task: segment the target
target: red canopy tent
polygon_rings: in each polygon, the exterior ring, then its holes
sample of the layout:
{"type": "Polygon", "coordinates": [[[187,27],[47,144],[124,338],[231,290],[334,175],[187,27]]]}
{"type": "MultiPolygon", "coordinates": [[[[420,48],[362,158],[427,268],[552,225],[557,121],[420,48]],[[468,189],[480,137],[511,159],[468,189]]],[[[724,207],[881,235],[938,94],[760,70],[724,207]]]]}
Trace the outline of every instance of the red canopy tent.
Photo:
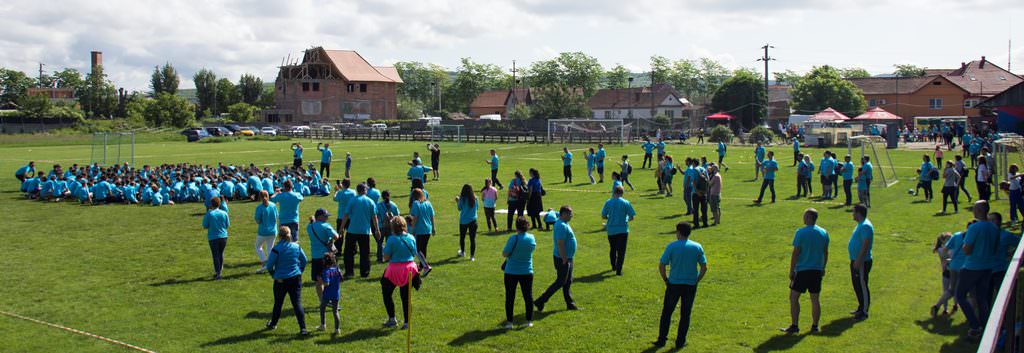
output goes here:
{"type": "Polygon", "coordinates": [[[734,118],[733,116],[728,114],[724,112],[719,112],[705,117],[708,120],[733,120],[734,118]]]}
{"type": "Polygon", "coordinates": [[[845,121],[851,119],[849,117],[829,107],[822,111],[811,116],[807,121],[822,122],[840,122],[845,121]]]}
{"type": "Polygon", "coordinates": [[[879,107],[875,107],[856,117],[852,120],[869,121],[876,121],[880,122],[887,121],[894,121],[902,122],[903,118],[887,111],[879,107]]]}

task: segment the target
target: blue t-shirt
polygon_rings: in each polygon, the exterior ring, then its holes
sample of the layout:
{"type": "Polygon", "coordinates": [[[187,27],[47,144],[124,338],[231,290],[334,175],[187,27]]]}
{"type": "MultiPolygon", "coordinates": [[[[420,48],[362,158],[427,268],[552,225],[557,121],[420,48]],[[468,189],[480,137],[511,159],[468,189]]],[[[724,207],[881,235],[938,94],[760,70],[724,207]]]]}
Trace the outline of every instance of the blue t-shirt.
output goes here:
{"type": "Polygon", "coordinates": [[[666,145],[664,142],[660,141],[656,144],[657,152],[657,154],[661,155],[665,154],[665,151],[666,145]]]}
{"type": "Polygon", "coordinates": [[[24,176],[28,174],[30,172],[35,172],[34,168],[33,168],[28,165],[26,165],[16,170],[16,176],[24,176]]]}
{"type": "Polygon", "coordinates": [[[758,146],[755,150],[755,157],[758,163],[759,162],[763,162],[765,155],[766,152],[764,147],[762,146],[758,146]]]}
{"type": "Polygon", "coordinates": [[[655,146],[654,144],[648,141],[645,141],[642,145],[643,151],[644,149],[645,154],[652,154],[653,150],[655,146]]]}
{"type": "Polygon", "coordinates": [[[320,149],[321,153],[321,163],[330,164],[333,156],[333,152],[328,148],[322,148],[320,149]]]}
{"type": "Polygon", "coordinates": [[[257,235],[262,236],[273,236],[277,235],[277,222],[278,214],[276,205],[272,203],[268,203],[268,205],[259,204],[256,208],[255,213],[255,220],[258,226],[257,235]]]}
{"type": "Polygon", "coordinates": [[[340,301],[340,283],[342,279],[341,273],[337,267],[333,266],[323,270],[322,274],[320,276],[324,283],[324,287],[322,299],[325,301],[333,301],[337,302],[340,301]]]}
{"type": "Polygon", "coordinates": [[[352,160],[351,156],[346,156],[345,166],[347,170],[351,168],[352,160]]]}
{"type": "Polygon", "coordinates": [[[873,179],[873,168],[872,163],[868,162],[863,164],[861,168],[864,174],[867,178],[869,182],[873,179]]]}
{"type": "Polygon", "coordinates": [[[592,169],[594,168],[595,160],[595,154],[591,153],[585,155],[587,162],[587,167],[588,169],[592,169]]]}
{"type": "Polygon", "coordinates": [[[595,160],[596,166],[601,167],[605,166],[604,165],[604,161],[606,156],[606,151],[602,148],[596,152],[595,160]]]}
{"type": "Polygon", "coordinates": [[[375,188],[368,188],[366,192],[366,196],[370,198],[375,204],[380,202],[381,192],[375,188]]]}
{"type": "Polygon", "coordinates": [[[378,222],[379,227],[382,228],[384,227],[385,223],[390,221],[387,216],[388,212],[390,212],[392,216],[399,216],[400,214],[399,210],[396,204],[392,201],[389,201],[386,205],[383,200],[376,205],[378,222]]]}
{"type": "Polygon", "coordinates": [[[346,208],[345,215],[349,217],[349,223],[346,231],[353,234],[364,234],[368,235],[372,233],[371,225],[376,214],[376,205],[372,200],[364,195],[360,195],[349,202],[346,208]]]}
{"type": "Polygon", "coordinates": [[[955,232],[952,236],[943,246],[950,251],[950,261],[948,265],[948,268],[953,271],[960,271],[963,267],[967,257],[963,253],[963,248],[962,250],[964,233],[962,232],[955,232]]]}
{"type": "Polygon", "coordinates": [[[767,180],[775,180],[775,174],[778,169],[778,165],[776,161],[772,159],[773,160],[768,160],[764,161],[762,165],[764,169],[764,178],[767,180]]]}
{"type": "Polygon", "coordinates": [[[416,246],[417,246],[415,238],[411,235],[407,233],[401,233],[403,234],[394,235],[387,237],[386,243],[384,249],[384,254],[390,257],[389,263],[401,263],[414,261],[415,256],[416,246]]]}
{"type": "Polygon", "coordinates": [[[993,223],[986,221],[980,221],[968,227],[963,243],[965,245],[972,245],[972,251],[966,258],[963,269],[970,270],[989,270],[1000,265],[1002,261],[998,253],[999,247],[1000,229],[993,223]]]}
{"type": "Polygon", "coordinates": [[[293,158],[296,159],[302,159],[303,149],[301,148],[293,148],[293,158]]]}
{"type": "Polygon", "coordinates": [[[457,203],[457,207],[459,211],[459,218],[460,224],[465,225],[477,220],[477,212],[479,205],[479,201],[477,200],[474,201],[472,206],[469,205],[469,200],[463,200],[459,199],[461,200],[457,203]]]}
{"type": "Polygon", "coordinates": [[[724,142],[719,142],[717,147],[717,151],[719,156],[725,156],[727,148],[724,142]]]}
{"type": "Polygon", "coordinates": [[[695,180],[698,176],[698,171],[690,165],[684,172],[684,176],[686,177],[684,187],[694,187],[695,180]]]}
{"type": "Polygon", "coordinates": [[[301,275],[307,263],[307,258],[298,243],[286,241],[279,241],[273,248],[264,266],[274,279],[286,279],[301,275]]]}
{"type": "Polygon", "coordinates": [[[933,163],[927,162],[923,162],[920,168],[920,172],[919,179],[922,181],[931,181],[930,172],[934,167],[933,163]]]}
{"type": "Polygon", "coordinates": [[[420,235],[427,235],[433,233],[433,226],[434,210],[430,201],[426,200],[422,202],[414,201],[410,210],[410,215],[414,216],[416,219],[415,225],[413,227],[413,234],[420,235]]]}
{"type": "Polygon", "coordinates": [[[425,181],[425,176],[426,172],[432,170],[431,168],[421,165],[415,165],[408,170],[407,175],[411,180],[416,180],[425,181]]]}
{"type": "Polygon", "coordinates": [[[338,203],[337,212],[337,219],[342,219],[345,213],[348,203],[353,199],[357,197],[357,193],[350,188],[346,188],[338,191],[334,196],[333,200],[338,203]]]}
{"type": "Polygon", "coordinates": [[[868,248],[863,260],[867,261],[872,259],[873,238],[874,232],[873,224],[867,218],[856,226],[849,241],[848,246],[849,257],[851,261],[856,260],[862,249],[863,243],[866,239],[868,242],[868,248]]]}
{"type": "Polygon", "coordinates": [[[798,140],[794,138],[793,143],[793,148],[794,152],[799,152],[800,150],[800,144],[798,140]]]}
{"type": "Polygon", "coordinates": [[[820,175],[826,176],[830,176],[834,174],[835,167],[834,160],[830,158],[823,158],[820,162],[820,167],[819,171],[820,175]]]}
{"type": "Polygon", "coordinates": [[[1010,259],[1012,256],[1015,249],[1020,241],[1021,237],[1005,229],[1001,231],[999,243],[999,249],[997,255],[1001,261],[1000,264],[992,269],[993,272],[1002,272],[1007,270],[1010,263],[1010,259]]]}
{"type": "Polygon", "coordinates": [[[678,240],[669,244],[664,251],[660,259],[660,264],[670,266],[670,270],[668,278],[669,284],[696,285],[699,274],[698,265],[707,263],[703,248],[699,243],[687,240],[678,240]]]}
{"type": "Polygon", "coordinates": [[[555,222],[553,229],[553,257],[560,257],[558,246],[558,241],[564,241],[566,255],[569,260],[573,259],[576,252],[577,244],[574,232],[569,224],[561,220],[555,222]]]}
{"type": "Polygon", "coordinates": [[[316,222],[308,224],[307,228],[307,232],[310,239],[310,257],[314,259],[321,259],[325,253],[329,252],[329,250],[333,237],[337,236],[336,230],[327,222],[316,222]]]}
{"type": "Polygon", "coordinates": [[[552,210],[546,212],[544,218],[545,223],[554,223],[558,221],[559,219],[559,213],[556,211],[552,210]]]}
{"type": "Polygon", "coordinates": [[[219,209],[212,209],[205,214],[201,225],[208,230],[207,235],[209,241],[228,237],[228,229],[230,225],[229,216],[226,211],[219,209]]]}
{"type": "Polygon", "coordinates": [[[635,211],[630,202],[620,197],[613,197],[606,201],[601,212],[602,217],[607,218],[606,226],[607,234],[610,235],[624,234],[629,232],[628,222],[632,220],[636,215],[635,211]]]}
{"type": "Polygon", "coordinates": [[[491,157],[491,170],[498,170],[499,168],[499,158],[496,154],[491,157]]]}
{"type": "Polygon", "coordinates": [[[845,162],[843,165],[842,175],[844,180],[853,180],[854,177],[855,167],[852,162],[845,162]]]}
{"type": "Polygon", "coordinates": [[[795,271],[816,270],[824,270],[825,260],[824,256],[829,244],[829,237],[826,230],[816,225],[802,227],[796,231],[792,245],[800,248],[800,252],[796,266],[795,271]]]}
{"type": "Polygon", "coordinates": [[[299,223],[299,207],[300,203],[303,199],[303,196],[299,193],[293,191],[289,192],[282,192],[277,194],[270,199],[271,202],[279,203],[279,222],[282,224],[295,223],[299,223]]]}
{"type": "Polygon", "coordinates": [[[509,254],[504,273],[515,275],[524,275],[533,273],[532,260],[532,254],[536,247],[536,241],[534,236],[529,233],[518,233],[509,237],[503,249],[503,253],[509,254]]]}

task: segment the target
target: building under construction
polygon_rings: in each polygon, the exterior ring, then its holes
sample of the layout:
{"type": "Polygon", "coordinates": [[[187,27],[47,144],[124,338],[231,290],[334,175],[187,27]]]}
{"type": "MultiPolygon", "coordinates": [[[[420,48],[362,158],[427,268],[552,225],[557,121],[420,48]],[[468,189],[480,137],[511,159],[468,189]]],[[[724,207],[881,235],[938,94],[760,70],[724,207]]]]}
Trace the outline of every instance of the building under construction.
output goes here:
{"type": "Polygon", "coordinates": [[[267,123],[304,123],[311,122],[326,123],[346,120],[397,119],[397,85],[403,82],[396,68],[373,66],[354,50],[327,50],[321,47],[314,47],[304,51],[302,59],[291,62],[289,57],[280,67],[275,83],[275,109],[263,110],[262,115],[267,123]]]}

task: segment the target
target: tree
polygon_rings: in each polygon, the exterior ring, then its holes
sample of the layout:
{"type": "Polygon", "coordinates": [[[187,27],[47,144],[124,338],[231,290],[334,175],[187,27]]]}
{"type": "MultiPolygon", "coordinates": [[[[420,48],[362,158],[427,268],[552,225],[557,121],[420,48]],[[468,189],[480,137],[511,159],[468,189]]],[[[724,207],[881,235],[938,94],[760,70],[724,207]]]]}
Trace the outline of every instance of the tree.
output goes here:
{"type": "Polygon", "coordinates": [[[87,117],[111,117],[116,110],[118,103],[117,92],[115,86],[107,79],[102,66],[97,66],[86,77],[81,95],[79,95],[79,102],[87,117]]]}
{"type": "Polygon", "coordinates": [[[505,73],[500,67],[492,64],[481,64],[473,62],[470,58],[462,58],[453,83],[448,87],[446,96],[450,105],[449,111],[467,111],[470,104],[479,94],[485,91],[497,89],[506,89],[510,88],[510,76],[505,73]]]}
{"type": "Polygon", "coordinates": [[[178,75],[174,67],[168,62],[162,67],[158,66],[154,67],[154,71],[151,77],[151,84],[150,84],[154,97],[162,93],[176,94],[179,84],[179,80],[178,75]]]}
{"type": "Polygon", "coordinates": [[[260,108],[265,109],[269,109],[275,107],[274,94],[275,96],[275,88],[272,86],[268,88],[265,88],[261,94],[259,99],[256,105],[260,108]]]}
{"type": "Polygon", "coordinates": [[[795,86],[805,76],[802,74],[800,74],[792,70],[786,70],[783,72],[774,72],[775,79],[778,83],[782,83],[787,84],[791,86],[795,86]]]}
{"type": "Polygon", "coordinates": [[[159,127],[185,127],[191,125],[195,120],[194,106],[185,98],[167,93],[159,93],[146,107],[143,115],[145,120],[150,126],[159,127]]]}
{"type": "Polygon", "coordinates": [[[213,110],[213,114],[221,114],[226,112],[228,106],[239,102],[241,98],[237,88],[228,78],[222,78],[216,81],[216,103],[213,110]]]}
{"type": "Polygon", "coordinates": [[[699,59],[697,65],[697,77],[699,84],[698,94],[701,102],[707,103],[709,96],[713,95],[717,90],[729,76],[729,71],[720,63],[712,59],[704,57],[699,59]]]}
{"type": "Polygon", "coordinates": [[[70,68],[66,68],[61,71],[55,71],[52,76],[55,81],[58,88],[73,88],[78,96],[80,90],[84,87],[85,83],[82,75],[78,70],[70,68]]]}
{"type": "Polygon", "coordinates": [[[692,60],[682,59],[674,62],[668,79],[676,89],[688,99],[693,99],[693,97],[701,88],[699,74],[699,70],[692,60]]]}
{"type": "Polygon", "coordinates": [[[893,66],[897,69],[893,73],[899,77],[920,77],[926,75],[926,68],[910,64],[898,64],[893,66]]]}
{"type": "Polygon", "coordinates": [[[587,104],[587,99],[581,93],[579,89],[562,86],[553,86],[547,87],[537,88],[534,95],[534,103],[530,110],[534,118],[543,119],[578,118],[588,118],[592,115],[590,109],[587,104]]]}
{"type": "Polygon", "coordinates": [[[712,99],[712,106],[715,111],[725,111],[738,118],[735,122],[747,129],[760,124],[763,117],[767,114],[766,93],[762,78],[748,70],[741,69],[735,71],[733,75],[722,84],[715,93],[712,99]]]}
{"type": "MultiPolygon", "coordinates": [[[[423,109],[419,101],[403,96],[398,96],[397,118],[400,120],[413,120],[419,118],[422,114],[423,109]]],[[[403,81],[405,80],[403,76],[403,81]]]]}
{"type": "Polygon", "coordinates": [[[616,64],[611,70],[605,72],[604,77],[605,78],[604,83],[605,88],[616,89],[628,88],[630,73],[625,67],[620,64],[616,64]]]}
{"type": "Polygon", "coordinates": [[[816,67],[791,90],[793,104],[796,111],[800,114],[812,114],[830,107],[849,116],[859,115],[866,110],[866,102],[862,91],[851,82],[842,78],[839,71],[829,66],[816,67]]]}
{"type": "Polygon", "coordinates": [[[451,78],[448,72],[441,66],[434,64],[415,62],[399,62],[394,64],[404,83],[398,87],[398,95],[417,102],[419,107],[425,107],[432,114],[437,114],[440,105],[439,100],[444,103],[448,99],[444,96],[451,84],[451,78]]]}
{"type": "Polygon", "coordinates": [[[241,101],[247,104],[252,105],[256,104],[259,99],[264,87],[261,79],[249,74],[244,74],[239,78],[238,91],[240,95],[241,101]]]}
{"type": "Polygon", "coordinates": [[[556,59],[533,62],[524,72],[525,79],[529,86],[534,87],[554,87],[565,83],[561,66],[556,59]]]}
{"type": "Polygon", "coordinates": [[[248,122],[254,120],[257,113],[259,109],[252,105],[248,104],[244,102],[240,102],[232,105],[227,108],[231,121],[242,123],[243,122],[248,122]]]}
{"type": "Polygon", "coordinates": [[[18,111],[24,116],[32,118],[47,118],[51,108],[50,100],[46,96],[36,95],[37,96],[25,95],[18,102],[18,111]]]}
{"type": "Polygon", "coordinates": [[[651,77],[651,83],[662,83],[667,82],[671,72],[671,61],[666,57],[658,55],[654,55],[650,57],[651,77]]]}
{"type": "Polygon", "coordinates": [[[27,89],[35,85],[35,80],[27,75],[23,72],[15,70],[0,67],[0,105],[19,102],[27,93],[27,89]]]}
{"type": "Polygon", "coordinates": [[[198,110],[201,112],[210,111],[214,111],[213,107],[215,107],[217,95],[217,75],[210,70],[204,68],[196,72],[193,77],[193,81],[196,89],[196,95],[198,102],[198,110]]]}
{"type": "Polygon", "coordinates": [[[603,75],[604,71],[598,60],[594,57],[587,55],[582,52],[562,52],[556,59],[562,70],[562,77],[567,87],[581,89],[584,97],[588,98],[592,96],[598,88],[603,75]]]}
{"type": "Polygon", "coordinates": [[[862,68],[854,67],[849,68],[839,69],[841,75],[844,79],[859,78],[868,78],[872,75],[866,70],[862,68]]]}
{"type": "Polygon", "coordinates": [[[149,106],[153,101],[152,99],[146,98],[139,95],[134,95],[129,98],[126,104],[126,118],[130,124],[135,126],[144,125],[146,122],[146,112],[149,106]]]}
{"type": "Polygon", "coordinates": [[[519,103],[521,104],[517,104],[508,112],[507,117],[510,120],[525,120],[531,118],[531,111],[529,107],[524,104],[519,103]]]}

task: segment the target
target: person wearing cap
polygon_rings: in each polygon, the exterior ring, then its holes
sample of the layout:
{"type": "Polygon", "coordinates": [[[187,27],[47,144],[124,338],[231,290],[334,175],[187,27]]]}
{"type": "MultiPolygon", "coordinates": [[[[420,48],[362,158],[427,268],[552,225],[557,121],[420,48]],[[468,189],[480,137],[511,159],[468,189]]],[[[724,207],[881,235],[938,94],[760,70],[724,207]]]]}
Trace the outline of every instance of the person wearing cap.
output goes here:
{"type": "Polygon", "coordinates": [[[269,200],[278,204],[279,216],[279,224],[289,228],[293,243],[298,241],[299,214],[300,214],[299,208],[300,204],[303,200],[303,196],[299,193],[294,191],[291,179],[284,181],[280,192],[274,194],[269,200]]]}
{"type": "Polygon", "coordinates": [[[307,335],[304,311],[301,300],[301,294],[302,288],[301,275],[307,265],[307,258],[298,243],[291,241],[290,228],[282,226],[278,229],[278,240],[268,257],[265,267],[274,280],[273,288],[274,302],[271,319],[266,324],[267,329],[275,330],[280,317],[284,299],[286,294],[290,299],[300,328],[300,335],[307,335]]]}
{"type": "Polygon", "coordinates": [[[318,143],[317,149],[321,152],[321,158],[320,165],[319,174],[325,178],[329,178],[330,172],[330,165],[332,160],[333,154],[330,148],[329,144],[318,143]]]}
{"type": "Polygon", "coordinates": [[[19,182],[24,182],[28,178],[34,177],[36,173],[35,168],[34,161],[30,161],[28,164],[16,170],[15,175],[19,182]]]}
{"type": "Polygon", "coordinates": [[[324,261],[325,254],[332,253],[331,244],[338,238],[338,234],[334,228],[327,222],[330,216],[329,212],[323,208],[319,208],[309,220],[310,222],[307,228],[307,233],[310,239],[310,255],[312,267],[311,278],[316,284],[316,291],[318,296],[318,300],[322,299],[323,291],[325,285],[321,275],[326,267],[324,261]]]}
{"type": "Polygon", "coordinates": [[[347,226],[345,230],[346,235],[344,243],[344,256],[345,266],[344,277],[349,278],[354,277],[354,259],[357,245],[360,258],[360,276],[364,278],[369,277],[371,266],[369,254],[369,239],[370,235],[379,240],[380,236],[377,228],[378,222],[376,214],[376,204],[366,195],[367,185],[360,184],[355,188],[358,196],[350,201],[346,206],[343,221],[347,226]]]}
{"type": "Polygon", "coordinates": [[[220,208],[221,204],[221,199],[216,197],[211,200],[212,208],[206,212],[202,221],[203,228],[207,230],[207,236],[213,259],[213,265],[215,274],[214,279],[217,280],[221,279],[221,273],[223,266],[223,255],[227,241],[230,222],[228,213],[220,208]]]}

